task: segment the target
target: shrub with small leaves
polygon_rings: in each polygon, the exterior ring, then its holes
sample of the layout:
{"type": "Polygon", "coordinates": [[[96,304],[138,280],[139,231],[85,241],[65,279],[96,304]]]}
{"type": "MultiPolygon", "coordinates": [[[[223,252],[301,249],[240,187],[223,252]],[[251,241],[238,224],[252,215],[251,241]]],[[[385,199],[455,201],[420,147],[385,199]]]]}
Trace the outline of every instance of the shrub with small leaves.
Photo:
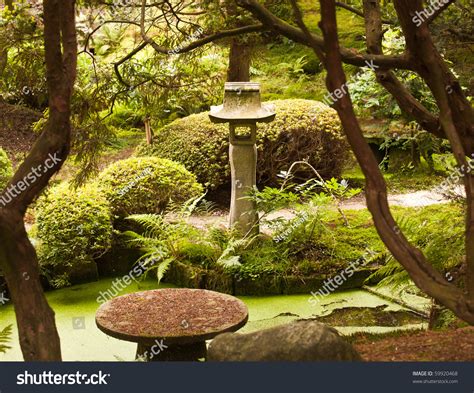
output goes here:
{"type": "Polygon", "coordinates": [[[183,165],[169,160],[155,157],[137,157],[119,161],[111,165],[99,175],[98,183],[105,196],[111,205],[112,212],[119,217],[124,217],[133,214],[159,213],[171,202],[182,203],[203,193],[202,185],[198,184],[194,175],[185,169],[183,165]]]}
{"type": "Polygon", "coordinates": [[[93,263],[93,259],[105,253],[111,246],[113,230],[111,212],[107,201],[95,185],[89,185],[75,190],[70,188],[66,182],[49,190],[47,194],[39,200],[35,210],[36,220],[36,228],[38,241],[37,250],[38,256],[42,270],[52,286],[57,287],[68,285],[70,276],[73,272],[81,270],[81,266],[93,263]]]}
{"type": "Polygon", "coordinates": [[[3,190],[13,175],[13,169],[12,164],[5,151],[0,147],[0,191],[3,190]]]}
{"type": "MultiPolygon", "coordinates": [[[[280,171],[287,171],[294,161],[307,160],[324,178],[339,177],[348,156],[348,149],[337,114],[333,109],[320,102],[299,99],[273,101],[276,111],[276,119],[270,123],[258,124],[257,135],[258,161],[257,166],[257,180],[259,184],[276,185],[280,171]]],[[[189,170],[195,173],[201,183],[212,189],[230,182],[230,169],[228,152],[229,146],[229,130],[227,124],[212,124],[207,113],[201,113],[177,120],[161,129],[157,134],[152,146],[143,145],[139,147],[138,154],[144,156],[156,156],[170,159],[180,162],[189,170]]],[[[314,175],[303,168],[295,176],[306,180],[314,175]]]]}

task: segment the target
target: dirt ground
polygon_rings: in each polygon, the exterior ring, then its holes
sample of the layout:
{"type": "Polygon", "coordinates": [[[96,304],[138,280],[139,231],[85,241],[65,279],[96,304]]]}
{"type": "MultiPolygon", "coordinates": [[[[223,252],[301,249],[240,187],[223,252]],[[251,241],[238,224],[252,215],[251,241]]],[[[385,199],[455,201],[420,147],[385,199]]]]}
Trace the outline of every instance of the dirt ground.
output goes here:
{"type": "Polygon", "coordinates": [[[3,147],[13,161],[17,161],[18,157],[17,156],[30,150],[36,137],[32,130],[32,124],[41,118],[41,113],[25,108],[17,106],[9,105],[0,101],[0,147],[3,147]]]}
{"type": "Polygon", "coordinates": [[[474,361],[474,327],[467,327],[452,330],[432,331],[406,332],[392,336],[378,338],[368,335],[360,335],[353,339],[353,345],[365,361],[474,361]]]}

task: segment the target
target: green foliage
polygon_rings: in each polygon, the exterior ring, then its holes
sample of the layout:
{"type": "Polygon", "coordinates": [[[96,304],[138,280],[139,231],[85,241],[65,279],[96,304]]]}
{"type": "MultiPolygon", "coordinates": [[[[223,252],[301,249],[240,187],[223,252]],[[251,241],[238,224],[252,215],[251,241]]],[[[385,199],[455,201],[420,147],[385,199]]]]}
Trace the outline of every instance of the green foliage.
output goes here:
{"type": "Polygon", "coordinates": [[[9,10],[3,7],[0,11],[0,50],[6,49],[8,54],[0,82],[0,94],[10,103],[23,103],[36,108],[43,108],[47,105],[46,82],[44,60],[44,51],[43,38],[41,33],[42,25],[42,8],[39,3],[23,1],[14,1],[14,10],[9,10]]]}
{"type": "Polygon", "coordinates": [[[256,209],[267,214],[277,210],[285,208],[292,205],[296,203],[300,200],[300,196],[294,193],[287,188],[282,189],[278,189],[270,187],[266,187],[261,191],[257,188],[253,188],[249,194],[247,198],[251,199],[255,204],[256,209]]]}
{"type": "Polygon", "coordinates": [[[194,175],[186,170],[182,165],[172,161],[155,157],[136,157],[116,162],[111,165],[98,176],[98,183],[104,194],[111,205],[112,212],[120,217],[124,217],[131,214],[150,213],[156,213],[162,211],[171,200],[178,203],[184,202],[193,197],[201,195],[203,191],[202,186],[197,183],[194,175]]]}
{"type": "MultiPolygon", "coordinates": [[[[349,87],[355,108],[359,115],[366,116],[397,118],[407,117],[401,111],[394,97],[377,82],[375,73],[370,68],[365,68],[360,70],[350,82],[349,87]]],[[[430,90],[424,81],[417,73],[407,70],[396,70],[395,73],[398,78],[409,90],[414,97],[432,113],[437,114],[439,110],[435,100],[430,90]]],[[[399,27],[390,27],[385,31],[383,44],[385,54],[400,54],[404,52],[405,48],[405,40],[402,32],[399,27]]],[[[457,76],[456,72],[452,70],[455,76],[457,76]]],[[[448,60],[447,64],[452,65],[448,60]]]]}
{"type": "MultiPolygon", "coordinates": [[[[274,102],[277,114],[275,121],[259,125],[257,132],[258,161],[257,166],[257,180],[259,184],[276,184],[280,171],[288,170],[292,162],[299,159],[306,159],[325,177],[338,177],[347,158],[347,146],[341,132],[340,122],[334,110],[319,102],[304,100],[282,100],[274,102]]],[[[143,155],[155,155],[180,162],[189,170],[196,174],[199,181],[210,188],[216,188],[230,181],[230,170],[228,154],[229,140],[228,126],[220,124],[212,124],[207,113],[202,113],[178,120],[160,130],[157,134],[153,147],[142,145],[138,154],[143,155]]],[[[308,179],[308,173],[301,172],[297,175],[308,179]]]]}
{"type": "Polygon", "coordinates": [[[172,262],[182,259],[184,255],[188,255],[190,263],[204,263],[212,253],[208,246],[201,237],[198,231],[181,221],[175,224],[171,224],[165,221],[163,215],[151,214],[135,214],[126,218],[136,223],[143,229],[142,233],[131,231],[125,232],[125,236],[129,238],[128,242],[131,247],[140,249],[144,254],[136,261],[146,268],[147,272],[155,269],[158,281],[160,282],[172,262]],[[205,247],[204,252],[201,247],[205,247]]]}
{"type": "Polygon", "coordinates": [[[13,175],[13,169],[12,164],[7,155],[5,151],[0,147],[0,191],[3,190],[13,175]]]}
{"type": "MultiPolygon", "coordinates": [[[[360,259],[368,248],[377,255],[383,253],[384,247],[373,226],[370,215],[367,211],[356,212],[346,211],[342,215],[333,208],[338,202],[327,189],[321,188],[295,186],[294,193],[286,190],[265,190],[258,195],[259,205],[272,207],[271,200],[291,201],[290,207],[296,211],[294,217],[289,219],[284,217],[270,215],[272,209],[267,209],[261,219],[262,225],[271,228],[273,235],[273,241],[277,243],[280,251],[285,250],[285,255],[291,262],[289,270],[293,274],[334,274],[339,270],[345,268],[347,263],[360,259]],[[293,203],[294,196],[288,197],[288,193],[295,194],[299,197],[299,202],[293,203]],[[277,192],[283,194],[278,198],[274,197],[277,192]],[[269,202],[264,201],[269,198],[269,202]]],[[[329,181],[330,187],[345,192],[345,187],[339,183],[329,181]]],[[[282,205],[272,205],[277,209],[281,209],[282,205]]]]}
{"type": "Polygon", "coordinates": [[[12,329],[12,325],[7,325],[4,329],[0,331],[0,353],[6,353],[11,347],[7,344],[11,341],[12,329]]]}
{"type": "Polygon", "coordinates": [[[268,187],[261,191],[255,190],[249,197],[257,202],[258,209],[264,212],[260,219],[261,226],[269,229],[273,235],[242,236],[236,230],[213,227],[206,230],[198,230],[182,221],[176,221],[176,216],[148,215],[133,216],[129,218],[140,224],[143,232],[127,232],[132,246],[139,246],[145,254],[139,261],[145,261],[157,269],[164,263],[166,269],[173,260],[219,271],[225,271],[238,279],[243,278],[256,279],[261,276],[270,274],[275,277],[286,275],[323,274],[334,274],[347,267],[348,263],[361,257],[368,246],[380,252],[384,249],[373,226],[369,224],[371,216],[367,213],[361,218],[357,215],[351,228],[340,229],[341,222],[331,207],[333,198],[324,194],[321,190],[316,190],[311,193],[303,188],[295,191],[272,189],[268,187]],[[286,207],[292,207],[296,212],[292,218],[273,217],[269,214],[286,207]],[[373,244],[378,240],[380,245],[377,249],[373,244]]]}
{"type": "Polygon", "coordinates": [[[83,264],[88,264],[108,250],[111,244],[113,230],[110,209],[107,201],[96,186],[90,185],[74,190],[69,188],[69,184],[65,183],[49,190],[47,194],[39,200],[35,210],[38,241],[37,251],[42,271],[49,279],[52,286],[57,287],[68,285],[70,275],[83,264]]]}
{"type": "MultiPolygon", "coordinates": [[[[402,214],[396,214],[396,218],[400,216],[399,223],[400,229],[407,237],[410,242],[417,247],[422,250],[427,259],[438,271],[445,273],[461,265],[464,259],[465,252],[464,241],[464,220],[462,211],[463,207],[456,204],[448,204],[441,209],[436,205],[427,207],[419,210],[409,216],[402,214]]],[[[398,287],[404,285],[410,281],[408,274],[400,264],[391,255],[387,261],[386,265],[373,275],[375,279],[382,279],[379,285],[392,285],[398,287]]]]}

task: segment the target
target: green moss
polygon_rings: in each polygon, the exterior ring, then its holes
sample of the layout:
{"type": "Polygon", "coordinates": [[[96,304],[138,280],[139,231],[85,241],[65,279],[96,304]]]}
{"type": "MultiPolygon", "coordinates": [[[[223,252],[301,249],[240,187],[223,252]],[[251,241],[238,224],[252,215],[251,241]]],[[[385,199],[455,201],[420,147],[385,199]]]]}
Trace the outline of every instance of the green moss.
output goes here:
{"type": "Polygon", "coordinates": [[[0,147],[0,191],[2,191],[5,187],[13,175],[13,169],[12,164],[5,151],[0,147]]]}
{"type": "MultiPolygon", "coordinates": [[[[388,189],[390,193],[404,193],[430,189],[440,185],[445,179],[442,169],[438,162],[436,169],[438,169],[436,173],[431,172],[425,160],[421,157],[421,163],[419,168],[411,170],[399,170],[393,173],[383,173],[388,189]]],[[[351,187],[356,187],[365,188],[365,178],[360,168],[356,162],[351,167],[344,170],[341,176],[348,181],[351,187]]]]}

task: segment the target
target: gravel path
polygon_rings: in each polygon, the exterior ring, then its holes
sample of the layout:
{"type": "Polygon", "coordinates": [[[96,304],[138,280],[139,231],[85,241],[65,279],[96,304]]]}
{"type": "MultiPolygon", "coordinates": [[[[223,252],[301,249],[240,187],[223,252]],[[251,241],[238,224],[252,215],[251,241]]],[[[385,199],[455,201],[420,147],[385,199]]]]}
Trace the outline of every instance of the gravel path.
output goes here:
{"type": "MultiPolygon", "coordinates": [[[[398,194],[390,195],[388,199],[390,206],[415,207],[420,207],[438,204],[448,203],[450,201],[441,194],[437,192],[428,190],[419,191],[405,194],[398,194]]],[[[228,216],[227,212],[220,212],[215,215],[207,216],[192,216],[187,219],[187,222],[195,227],[203,229],[209,226],[215,225],[220,226],[226,226],[228,222],[228,216]]],[[[345,201],[340,205],[343,210],[361,210],[367,208],[365,197],[364,195],[359,195],[349,200],[345,201]]],[[[291,209],[284,209],[273,213],[268,216],[269,219],[274,219],[280,217],[288,220],[295,217],[295,212],[291,209]]]]}

